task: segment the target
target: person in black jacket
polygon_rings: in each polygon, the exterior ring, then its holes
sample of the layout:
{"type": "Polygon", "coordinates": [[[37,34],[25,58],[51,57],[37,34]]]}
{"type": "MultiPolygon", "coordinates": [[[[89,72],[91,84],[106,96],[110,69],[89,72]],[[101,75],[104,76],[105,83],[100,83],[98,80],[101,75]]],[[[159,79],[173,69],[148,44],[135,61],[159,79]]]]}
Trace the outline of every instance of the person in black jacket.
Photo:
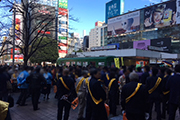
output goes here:
{"type": "Polygon", "coordinates": [[[170,77],[167,82],[166,86],[167,90],[170,90],[169,105],[169,120],[175,120],[175,116],[177,108],[180,106],[180,64],[179,64],[175,66],[175,70],[176,74],[170,77]]]}
{"type": "Polygon", "coordinates": [[[118,97],[117,92],[118,94],[118,82],[116,78],[115,73],[116,72],[112,71],[110,73],[110,80],[108,88],[109,95],[108,93],[109,97],[110,102],[109,100],[110,114],[112,114],[114,116],[116,116],[116,105],[118,97]]]}
{"type": "MultiPolygon", "coordinates": [[[[162,118],[164,118],[165,120],[166,116],[166,109],[169,108],[167,103],[169,99],[169,92],[166,88],[166,85],[168,80],[171,75],[172,71],[170,69],[166,69],[164,78],[163,79],[163,93],[162,106],[162,118]]],[[[168,110],[167,112],[169,112],[168,110]]]]}
{"type": "Polygon", "coordinates": [[[32,97],[32,102],[34,111],[39,110],[38,106],[38,102],[40,95],[40,91],[42,87],[42,84],[45,84],[46,86],[46,81],[42,74],[40,74],[40,69],[42,69],[38,66],[35,71],[36,72],[31,73],[29,77],[27,79],[27,83],[29,83],[30,93],[31,91],[32,97]]]}
{"type": "Polygon", "coordinates": [[[5,69],[2,67],[0,67],[0,100],[7,101],[8,96],[7,83],[6,81],[7,79],[6,75],[4,73],[5,69]]]}
{"type": "Polygon", "coordinates": [[[151,75],[149,75],[150,67],[149,66],[145,66],[144,68],[144,72],[141,77],[141,82],[142,84],[146,84],[146,82],[147,78],[151,75]]]}
{"type": "Polygon", "coordinates": [[[87,96],[86,113],[86,120],[108,120],[107,115],[107,113],[105,107],[104,102],[106,99],[106,94],[103,88],[103,86],[101,82],[97,80],[101,77],[101,75],[100,71],[94,68],[93,67],[90,71],[92,77],[91,78],[88,84],[88,91],[89,91],[87,96]]]}
{"type": "Polygon", "coordinates": [[[130,77],[130,82],[127,84],[123,86],[121,96],[121,102],[122,110],[125,110],[126,114],[128,120],[145,120],[146,103],[147,96],[147,92],[145,86],[139,83],[138,84],[139,78],[139,77],[137,73],[133,72],[131,74],[130,72],[129,79],[130,77]],[[135,93],[131,98],[130,96],[134,93],[135,93]],[[137,92],[136,90],[137,88],[137,92]]]}
{"type": "Polygon", "coordinates": [[[63,72],[63,76],[61,77],[60,78],[57,85],[58,102],[58,111],[57,120],[62,120],[62,116],[63,108],[65,108],[64,119],[64,120],[68,120],[69,116],[70,109],[71,107],[71,103],[73,100],[73,99],[77,97],[77,94],[76,94],[74,82],[71,77],[67,76],[69,75],[69,71],[68,69],[64,69],[63,72]]]}
{"type": "Polygon", "coordinates": [[[158,70],[157,68],[152,68],[152,76],[147,79],[146,83],[146,87],[148,91],[149,95],[148,97],[149,111],[149,116],[150,114],[149,120],[153,119],[151,118],[152,116],[152,111],[153,105],[155,102],[155,106],[157,114],[157,120],[161,120],[161,96],[163,87],[163,83],[162,78],[158,77],[157,78],[158,70]]]}

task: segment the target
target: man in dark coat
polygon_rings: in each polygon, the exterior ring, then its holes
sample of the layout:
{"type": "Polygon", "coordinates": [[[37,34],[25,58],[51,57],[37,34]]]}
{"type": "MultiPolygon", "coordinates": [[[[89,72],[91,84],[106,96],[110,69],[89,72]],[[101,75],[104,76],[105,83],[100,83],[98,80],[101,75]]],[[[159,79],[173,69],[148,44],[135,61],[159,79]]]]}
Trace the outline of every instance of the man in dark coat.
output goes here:
{"type": "Polygon", "coordinates": [[[157,120],[161,120],[161,98],[163,87],[163,83],[162,78],[158,77],[157,78],[158,70],[157,68],[153,68],[152,71],[152,76],[147,79],[146,83],[146,87],[148,91],[149,95],[148,97],[149,111],[149,116],[150,114],[149,120],[151,120],[152,115],[152,111],[153,105],[155,102],[155,106],[157,114],[157,120]]]}
{"type": "Polygon", "coordinates": [[[141,82],[142,84],[146,84],[146,82],[147,78],[151,75],[149,75],[150,67],[149,66],[145,66],[144,68],[144,72],[141,77],[141,82]]]}
{"type": "Polygon", "coordinates": [[[77,95],[75,89],[74,80],[72,80],[72,78],[67,75],[69,75],[69,71],[68,69],[64,69],[63,71],[63,75],[58,82],[57,86],[58,102],[58,111],[57,120],[62,120],[62,118],[63,108],[65,108],[64,118],[63,120],[68,120],[69,116],[70,109],[71,107],[71,103],[73,100],[73,99],[77,97],[77,95]]]}
{"type": "Polygon", "coordinates": [[[166,86],[167,90],[170,90],[169,105],[169,120],[175,120],[175,116],[177,108],[180,106],[180,65],[176,65],[175,70],[176,74],[170,77],[167,82],[166,86]]]}
{"type": "Polygon", "coordinates": [[[139,79],[139,77],[137,73],[133,72],[129,75],[130,82],[123,87],[122,90],[121,97],[121,101],[122,109],[125,110],[126,114],[128,120],[145,120],[146,101],[147,97],[147,92],[145,86],[140,83],[138,83],[139,79]]]}
{"type": "Polygon", "coordinates": [[[8,93],[6,80],[7,78],[4,73],[5,69],[2,67],[0,67],[0,100],[7,101],[7,97],[8,97],[7,93],[8,93]]]}
{"type": "Polygon", "coordinates": [[[42,74],[40,74],[40,69],[41,69],[39,66],[37,67],[35,72],[31,73],[32,74],[28,77],[26,82],[29,83],[30,91],[32,95],[32,102],[34,111],[39,110],[38,106],[38,102],[40,95],[40,91],[42,87],[42,84],[46,84],[46,81],[42,74]]]}
{"type": "Polygon", "coordinates": [[[88,83],[88,92],[89,90],[87,97],[86,116],[86,120],[108,120],[106,111],[105,107],[104,102],[106,99],[106,94],[103,88],[102,82],[98,81],[98,80],[101,76],[101,75],[100,71],[94,68],[93,67],[90,71],[92,77],[91,78],[89,82],[88,83]]]}

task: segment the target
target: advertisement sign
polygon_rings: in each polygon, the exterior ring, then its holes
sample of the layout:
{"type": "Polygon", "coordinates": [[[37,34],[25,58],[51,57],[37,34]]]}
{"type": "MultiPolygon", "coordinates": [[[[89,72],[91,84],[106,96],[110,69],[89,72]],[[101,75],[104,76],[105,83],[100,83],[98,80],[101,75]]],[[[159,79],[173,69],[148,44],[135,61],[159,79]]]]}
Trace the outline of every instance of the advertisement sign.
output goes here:
{"type": "Polygon", "coordinates": [[[136,49],[148,50],[148,46],[152,45],[151,44],[150,40],[143,40],[139,41],[134,41],[133,44],[133,48],[136,49]]]}
{"type": "Polygon", "coordinates": [[[59,0],[59,8],[62,8],[67,9],[68,7],[68,0],[59,0]]]}
{"type": "Polygon", "coordinates": [[[171,38],[160,38],[158,39],[151,39],[151,46],[157,47],[161,49],[159,50],[160,49],[155,49],[153,50],[159,51],[170,52],[171,50],[171,38]]]}
{"type": "Polygon", "coordinates": [[[145,29],[154,28],[160,28],[166,26],[175,25],[176,23],[176,1],[169,1],[171,2],[164,3],[150,7],[145,9],[144,12],[144,27],[145,29]]]}
{"type": "Polygon", "coordinates": [[[120,43],[120,49],[132,49],[133,47],[133,42],[123,42],[125,43],[120,43]]]}
{"type": "MultiPolygon", "coordinates": [[[[15,60],[19,61],[23,61],[23,54],[20,53],[20,49],[19,48],[15,48],[15,57],[14,55],[15,60]]],[[[11,49],[11,59],[13,59],[13,49],[11,49]]]]}
{"type": "Polygon", "coordinates": [[[79,33],[73,33],[73,36],[76,38],[80,38],[80,37],[79,33]]]}
{"type": "Polygon", "coordinates": [[[136,11],[136,12],[129,13],[124,15],[119,16],[114,18],[108,19],[108,36],[115,35],[119,34],[132,32],[139,31],[140,29],[140,11],[136,11]]]}
{"type": "Polygon", "coordinates": [[[15,21],[15,32],[16,40],[20,40],[20,22],[21,24],[20,18],[16,18],[15,21]]]}
{"type": "Polygon", "coordinates": [[[107,46],[95,47],[91,47],[91,51],[106,50],[111,50],[116,49],[117,46],[115,45],[109,45],[107,46]]]}
{"type": "Polygon", "coordinates": [[[109,18],[111,18],[119,15],[124,12],[124,0],[113,0],[107,3],[106,4],[106,17],[105,22],[107,23],[109,18]]]}
{"type": "Polygon", "coordinates": [[[176,0],[177,13],[176,14],[176,24],[180,24],[180,0],[176,0]]]}
{"type": "Polygon", "coordinates": [[[120,65],[119,58],[114,58],[115,66],[116,68],[120,68],[120,65]]]}
{"type": "Polygon", "coordinates": [[[68,14],[68,10],[67,9],[59,8],[58,14],[61,15],[67,16],[68,14]]]}

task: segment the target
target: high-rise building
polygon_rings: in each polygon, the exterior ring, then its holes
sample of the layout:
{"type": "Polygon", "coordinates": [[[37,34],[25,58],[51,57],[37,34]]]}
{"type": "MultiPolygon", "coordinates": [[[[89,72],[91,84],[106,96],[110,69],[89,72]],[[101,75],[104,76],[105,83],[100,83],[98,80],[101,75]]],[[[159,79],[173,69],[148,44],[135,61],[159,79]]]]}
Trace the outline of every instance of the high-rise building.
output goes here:
{"type": "Polygon", "coordinates": [[[86,35],[86,30],[83,30],[83,39],[86,35]]]}
{"type": "Polygon", "coordinates": [[[106,46],[107,44],[107,26],[108,28],[107,24],[103,24],[100,28],[101,28],[101,46],[106,46]]]}
{"type": "Polygon", "coordinates": [[[93,30],[92,28],[89,34],[89,48],[99,46],[101,46],[101,26],[106,22],[102,22],[98,21],[95,23],[95,27],[93,30]]]}
{"type": "Polygon", "coordinates": [[[87,48],[89,48],[89,36],[84,36],[83,43],[82,51],[83,49],[83,51],[87,51],[87,48]]]}

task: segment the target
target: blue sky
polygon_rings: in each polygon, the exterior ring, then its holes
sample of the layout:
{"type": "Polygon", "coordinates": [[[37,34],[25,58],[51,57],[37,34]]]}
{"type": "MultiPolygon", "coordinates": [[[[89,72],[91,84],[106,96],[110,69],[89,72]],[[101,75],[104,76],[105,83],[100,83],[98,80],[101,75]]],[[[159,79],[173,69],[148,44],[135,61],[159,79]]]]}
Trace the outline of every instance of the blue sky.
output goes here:
{"type": "MultiPolygon", "coordinates": [[[[70,31],[72,32],[75,32],[80,34],[81,37],[84,29],[85,31],[86,29],[86,33],[88,36],[90,29],[91,29],[95,27],[95,22],[98,21],[105,21],[105,4],[111,0],[68,0],[68,8],[73,10],[70,11],[70,15],[72,15],[77,18],[79,18],[79,22],[78,23],[76,22],[70,21],[70,27],[74,28],[75,29],[70,31]]],[[[129,10],[133,11],[136,7],[136,9],[142,8],[146,5],[150,5],[150,3],[158,3],[162,0],[125,0],[125,13],[129,10]]],[[[162,1],[166,1],[168,0],[164,0],[162,1]]]]}

